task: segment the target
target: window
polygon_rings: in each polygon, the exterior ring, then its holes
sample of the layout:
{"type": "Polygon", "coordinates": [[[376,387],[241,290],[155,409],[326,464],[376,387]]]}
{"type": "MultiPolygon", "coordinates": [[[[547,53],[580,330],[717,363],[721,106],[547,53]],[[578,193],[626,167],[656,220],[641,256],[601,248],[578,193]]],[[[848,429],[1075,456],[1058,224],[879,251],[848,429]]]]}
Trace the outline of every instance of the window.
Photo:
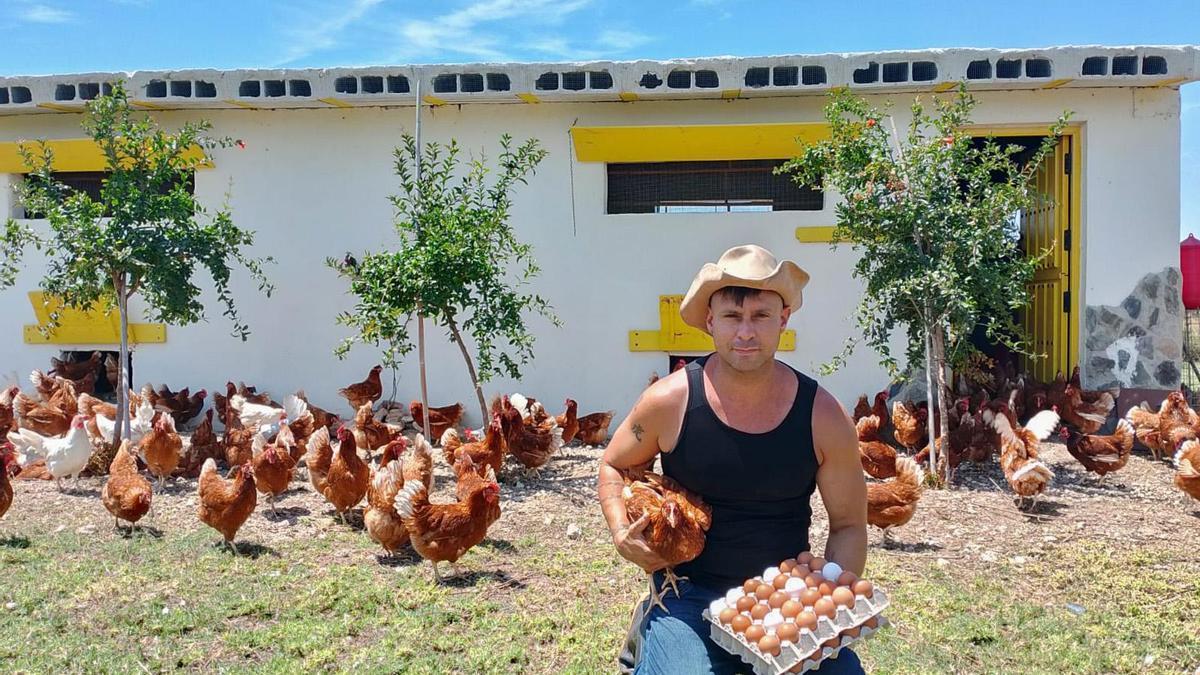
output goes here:
{"type": "MultiPolygon", "coordinates": [[[[103,171],[82,171],[80,172],[54,172],[52,176],[54,180],[62,184],[71,192],[83,192],[96,201],[100,200],[104,180],[109,176],[109,172],[103,171]]],[[[191,194],[195,195],[195,187],[194,174],[189,174],[185,182],[186,188],[191,194]]],[[[42,219],[42,214],[26,211],[22,217],[28,219],[42,219]]],[[[35,181],[40,179],[37,175],[27,175],[23,178],[28,181],[35,181]]],[[[164,195],[168,190],[164,189],[164,195]]]]}
{"type": "Polygon", "coordinates": [[[647,163],[611,163],[607,165],[608,185],[607,214],[663,213],[762,212],[788,210],[821,210],[825,206],[821,190],[800,187],[788,176],[774,175],[774,170],[786,160],[733,160],[647,163]]]}

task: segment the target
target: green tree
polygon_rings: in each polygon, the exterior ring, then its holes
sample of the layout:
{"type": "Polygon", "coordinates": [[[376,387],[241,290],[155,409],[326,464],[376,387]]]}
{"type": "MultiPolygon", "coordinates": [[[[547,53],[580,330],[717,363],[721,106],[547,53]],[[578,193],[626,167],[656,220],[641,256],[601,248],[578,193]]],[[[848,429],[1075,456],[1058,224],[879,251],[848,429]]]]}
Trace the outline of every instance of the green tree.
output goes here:
{"type": "MultiPolygon", "coordinates": [[[[232,335],[246,340],[250,328],[239,318],[230,284],[232,263],[243,265],[268,298],[273,290],[262,269],[271,258],[251,258],[245,249],[253,245],[254,233],[235,226],[226,205],[210,213],[194,197],[191,187],[193,171],[209,161],[209,150],[234,144],[234,140],[208,138],[208,122],[188,122],[175,131],[164,130],[151,116],[132,109],[122,82],[115,82],[109,95],[97,97],[86,105],[82,126],[104,155],[107,170],[98,199],[66,187],[54,177],[54,154],[45,141],[21,145],[21,154],[30,172],[17,191],[26,210],[45,220],[45,231],[8,218],[0,243],[5,258],[0,263],[0,288],[14,285],[23,253],[31,246],[46,255],[50,266],[40,285],[47,295],[60,299],[65,307],[86,310],[96,307],[119,312],[121,338],[116,441],[128,438],[128,301],[137,293],[146,303],[150,320],[183,326],[206,319],[201,287],[194,281],[197,266],[205,268],[212,280],[224,314],[233,324],[232,335]]],[[[49,335],[60,324],[58,312],[51,312],[51,325],[42,329],[49,335]]]]}
{"type": "Polygon", "coordinates": [[[546,299],[522,289],[539,273],[530,245],[518,242],[510,225],[511,195],[518,184],[524,184],[547,154],[534,138],[513,149],[511,136],[502,136],[496,171],[490,170],[484,156],[460,166],[460,147],[453,139],[449,144],[427,143],[420,151],[411,135],[394,152],[394,165],[401,192],[390,197],[395,210],[395,228],[401,241],[395,251],[366,252],[360,260],[326,261],[350,280],[350,289],[356,298],[354,309],[338,315],[337,322],[359,332],[341,342],[334,352],[342,359],[357,342],[383,348],[384,362],[392,367],[414,348],[409,333],[410,320],[419,313],[444,328],[463,355],[484,421],[488,416],[481,384],[500,374],[519,379],[522,367],[532,360],[534,337],[525,324],[530,311],[560,325],[546,299]],[[473,360],[464,337],[468,334],[476,346],[473,360]],[[419,180],[415,172],[419,151],[422,171],[419,180]]]}
{"type": "MultiPolygon", "coordinates": [[[[832,134],[827,140],[805,147],[801,155],[780,168],[803,185],[823,185],[841,194],[833,240],[849,242],[860,255],[852,273],[867,286],[855,314],[862,336],[852,336],[822,371],[827,374],[843,366],[857,344],[864,341],[877,352],[893,377],[899,373],[897,358],[888,347],[893,329],[902,325],[906,332],[905,358],[910,366],[925,364],[929,391],[936,391],[942,435],[949,433],[947,367],[965,365],[976,353],[968,338],[981,325],[990,341],[1033,357],[1028,338],[1013,318],[1013,311],[1027,307],[1031,299],[1026,286],[1048,250],[1027,255],[1019,249],[1019,213],[1041,198],[1032,190],[1038,165],[1055,146],[1068,117],[1065,113],[1048,131],[1030,159],[1020,163],[1014,155],[1023,148],[1013,145],[1003,146],[990,138],[978,145],[965,130],[976,102],[962,84],[955,95],[935,98],[933,115],[917,97],[911,108],[911,121],[902,137],[890,115],[843,90],[832,93],[824,112],[832,134]]],[[[937,438],[929,415],[929,439],[937,438]]],[[[931,469],[936,466],[936,452],[931,452],[931,469]]]]}

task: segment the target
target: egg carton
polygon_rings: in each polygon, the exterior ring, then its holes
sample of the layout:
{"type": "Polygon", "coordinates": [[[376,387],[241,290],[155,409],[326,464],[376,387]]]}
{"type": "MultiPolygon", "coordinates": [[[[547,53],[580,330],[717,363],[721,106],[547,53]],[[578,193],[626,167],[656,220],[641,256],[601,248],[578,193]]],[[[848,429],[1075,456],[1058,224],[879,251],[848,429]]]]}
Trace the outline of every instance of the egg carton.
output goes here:
{"type": "Polygon", "coordinates": [[[843,648],[873,634],[889,624],[881,614],[890,604],[887,595],[876,587],[871,597],[857,596],[854,607],[839,607],[833,619],[819,617],[816,631],[802,630],[798,643],[783,646],[779,655],[773,656],[760,652],[757,647],[725,625],[708,609],[703,610],[703,616],[710,624],[710,634],[713,640],[724,649],[738,656],[753,669],[755,675],[778,675],[787,672],[798,664],[804,662],[801,673],[816,667],[825,659],[833,657],[843,648]],[[860,626],[873,617],[877,617],[879,622],[876,628],[862,627],[858,637],[844,635],[835,647],[821,646],[826,642],[847,630],[860,626]]]}

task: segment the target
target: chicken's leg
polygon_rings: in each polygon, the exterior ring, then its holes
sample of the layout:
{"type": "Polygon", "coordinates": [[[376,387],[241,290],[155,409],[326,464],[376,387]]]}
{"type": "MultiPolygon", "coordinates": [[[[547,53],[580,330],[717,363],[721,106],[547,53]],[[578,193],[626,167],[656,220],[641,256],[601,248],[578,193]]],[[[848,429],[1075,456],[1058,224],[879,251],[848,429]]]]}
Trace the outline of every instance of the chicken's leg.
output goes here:
{"type": "Polygon", "coordinates": [[[442,578],[439,572],[438,567],[438,561],[431,561],[433,572],[435,584],[441,585],[442,581],[442,578]]]}
{"type": "Polygon", "coordinates": [[[275,496],[271,494],[268,498],[268,502],[272,515],[273,516],[277,516],[277,512],[275,506],[275,496]]]}
{"type": "Polygon", "coordinates": [[[64,493],[65,491],[62,482],[61,478],[57,477],[55,479],[57,488],[60,493],[64,493]]]}
{"type": "Polygon", "coordinates": [[[677,583],[678,581],[688,579],[685,577],[677,576],[671,567],[666,567],[664,570],[664,583],[662,589],[663,594],[665,595],[665,590],[669,585],[678,598],[680,594],[677,583]]]}
{"type": "Polygon", "coordinates": [[[648,576],[649,588],[649,598],[651,601],[651,607],[657,606],[666,614],[670,613],[662,601],[663,591],[660,590],[654,582],[653,578],[653,574],[648,576]]]}

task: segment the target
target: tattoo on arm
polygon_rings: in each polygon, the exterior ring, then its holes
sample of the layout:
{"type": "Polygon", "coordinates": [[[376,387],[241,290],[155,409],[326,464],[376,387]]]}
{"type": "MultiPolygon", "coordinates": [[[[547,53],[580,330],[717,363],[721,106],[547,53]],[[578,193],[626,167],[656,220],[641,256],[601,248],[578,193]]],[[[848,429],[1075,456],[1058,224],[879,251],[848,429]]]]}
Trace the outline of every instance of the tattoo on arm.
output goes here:
{"type": "Polygon", "coordinates": [[[643,439],[644,429],[641,424],[636,422],[631,425],[631,430],[635,437],[639,442],[643,439]]]}

